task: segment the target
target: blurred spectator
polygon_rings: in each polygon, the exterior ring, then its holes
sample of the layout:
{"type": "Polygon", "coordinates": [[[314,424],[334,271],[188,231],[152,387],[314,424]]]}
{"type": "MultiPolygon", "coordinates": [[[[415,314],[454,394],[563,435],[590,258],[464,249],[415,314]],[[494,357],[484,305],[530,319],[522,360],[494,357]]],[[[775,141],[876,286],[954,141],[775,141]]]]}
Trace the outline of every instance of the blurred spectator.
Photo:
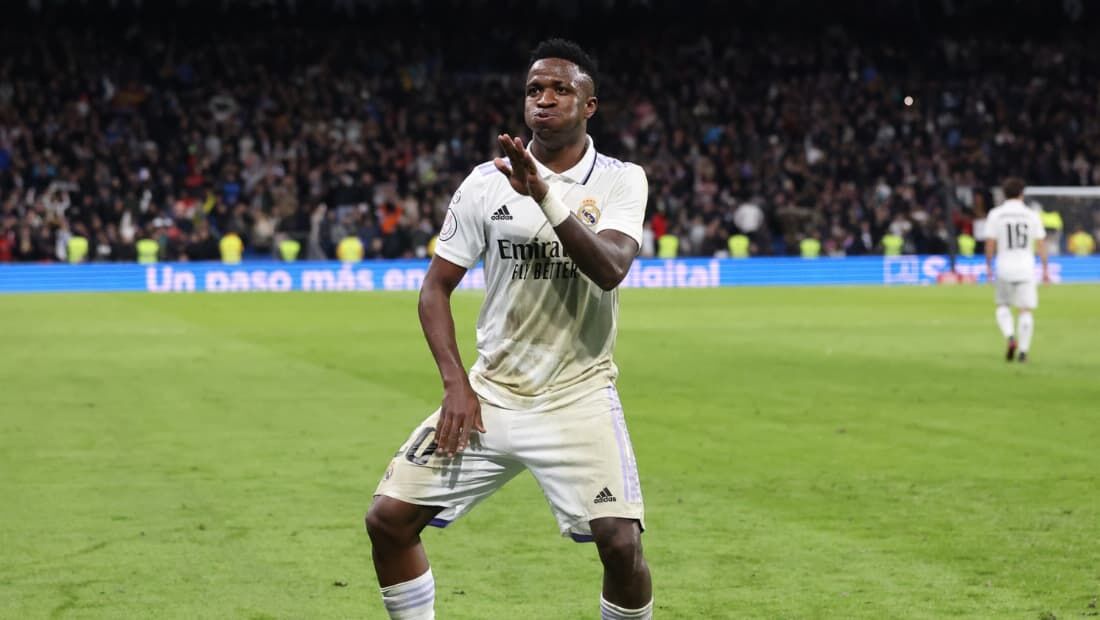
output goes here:
{"type": "Polygon", "coordinates": [[[1062,239],[1062,234],[1064,226],[1063,219],[1058,211],[1043,209],[1040,207],[1039,211],[1042,223],[1047,235],[1047,243],[1049,255],[1056,256],[1061,253],[1062,239]]]}
{"type": "Polygon", "coordinates": [[[1095,252],[1096,244],[1092,236],[1081,227],[1077,227],[1075,231],[1069,238],[1067,244],[1067,248],[1069,253],[1076,256],[1086,256],[1095,252]]]}
{"type": "Polygon", "coordinates": [[[217,260],[220,255],[220,250],[218,242],[214,240],[209,231],[209,226],[205,223],[200,223],[192,233],[182,258],[186,260],[203,261],[217,260]]]}
{"type": "Polygon", "coordinates": [[[240,236],[232,229],[223,235],[219,242],[219,250],[221,261],[225,264],[240,264],[243,251],[243,243],[240,236]]]}

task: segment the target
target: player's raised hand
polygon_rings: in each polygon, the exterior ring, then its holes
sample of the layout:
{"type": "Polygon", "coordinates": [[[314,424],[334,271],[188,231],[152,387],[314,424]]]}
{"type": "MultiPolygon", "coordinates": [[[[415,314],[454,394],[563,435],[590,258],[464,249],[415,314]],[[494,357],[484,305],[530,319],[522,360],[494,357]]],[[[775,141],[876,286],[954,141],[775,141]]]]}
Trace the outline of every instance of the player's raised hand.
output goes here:
{"type": "Polygon", "coordinates": [[[476,431],[484,434],[485,430],[481,416],[480,401],[470,386],[466,384],[461,386],[446,389],[437,425],[436,438],[438,455],[450,458],[464,451],[468,445],[471,434],[476,431]]]}
{"type": "Polygon", "coordinates": [[[507,162],[502,158],[495,158],[494,163],[497,169],[508,178],[511,185],[517,193],[530,196],[538,202],[542,201],[548,190],[547,184],[539,177],[537,167],[532,156],[525,148],[521,138],[514,138],[507,134],[501,134],[498,138],[498,142],[509,161],[507,162]]]}

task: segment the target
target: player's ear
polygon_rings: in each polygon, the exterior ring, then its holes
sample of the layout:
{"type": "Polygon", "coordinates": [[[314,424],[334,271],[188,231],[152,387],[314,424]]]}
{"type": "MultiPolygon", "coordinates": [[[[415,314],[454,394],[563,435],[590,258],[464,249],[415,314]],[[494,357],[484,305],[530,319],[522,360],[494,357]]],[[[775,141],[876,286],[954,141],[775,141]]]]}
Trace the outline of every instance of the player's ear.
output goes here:
{"type": "Polygon", "coordinates": [[[586,99],[585,105],[585,110],[584,112],[586,120],[591,118],[595,114],[598,107],[598,100],[595,96],[591,96],[586,99]]]}

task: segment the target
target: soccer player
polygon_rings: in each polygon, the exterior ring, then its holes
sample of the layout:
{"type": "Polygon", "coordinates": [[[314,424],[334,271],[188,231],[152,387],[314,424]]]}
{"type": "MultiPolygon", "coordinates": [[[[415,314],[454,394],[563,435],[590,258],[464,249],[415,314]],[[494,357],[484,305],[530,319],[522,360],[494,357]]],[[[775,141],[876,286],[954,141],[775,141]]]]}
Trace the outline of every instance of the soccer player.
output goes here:
{"type": "Polygon", "coordinates": [[[1025,184],[1020,178],[1010,177],[1003,182],[1003,189],[1006,199],[1003,204],[991,210],[986,219],[986,257],[987,271],[995,286],[996,321],[1007,342],[1006,361],[1027,361],[1034,329],[1033,311],[1038,307],[1038,294],[1035,273],[1035,253],[1039,255],[1042,265],[1042,279],[1049,282],[1047,249],[1045,242],[1046,234],[1038,213],[1022,201],[1025,184]],[[1018,310],[1018,340],[1013,328],[1013,317],[1010,305],[1018,310]],[[992,267],[996,256],[996,272],[992,267]]]}
{"type": "Polygon", "coordinates": [[[604,569],[600,606],[602,619],[652,618],[651,580],[640,542],[645,515],[636,463],[615,384],[617,369],[612,360],[618,313],[618,285],[626,275],[641,243],[648,186],[643,169],[598,153],[587,131],[587,122],[597,110],[597,77],[594,61],[575,43],[554,38],[538,45],[531,57],[525,84],[525,120],[533,135],[529,146],[505,133],[498,140],[505,156],[475,168],[454,194],[420,293],[419,317],[444,385],[442,406],[419,426],[397,452],[378,487],[366,521],[384,604],[392,619],[434,618],[434,580],[419,534],[426,525],[444,527],[465,514],[523,470],[530,470],[545,494],[562,534],[580,542],[594,541],[604,569]],[[465,273],[483,259],[487,293],[477,323],[478,359],[467,374],[459,356],[449,299],[465,273]]]}

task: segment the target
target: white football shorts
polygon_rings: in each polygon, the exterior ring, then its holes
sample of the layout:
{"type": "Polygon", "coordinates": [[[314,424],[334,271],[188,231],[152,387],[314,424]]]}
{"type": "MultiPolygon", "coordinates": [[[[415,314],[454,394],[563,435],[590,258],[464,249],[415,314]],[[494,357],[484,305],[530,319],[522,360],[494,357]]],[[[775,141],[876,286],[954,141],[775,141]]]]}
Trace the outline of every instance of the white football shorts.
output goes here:
{"type": "Polygon", "coordinates": [[[1027,309],[1034,309],[1038,307],[1038,285],[1035,280],[1021,281],[1015,282],[998,279],[994,281],[995,289],[995,304],[1027,309]]]}
{"type": "Polygon", "coordinates": [[[442,528],[464,515],[523,470],[530,470],[544,493],[557,520],[561,534],[583,543],[591,540],[590,520],[606,517],[637,519],[644,531],[644,509],[637,466],[616,388],[609,386],[560,409],[530,412],[501,409],[481,401],[481,411],[486,433],[474,433],[465,451],[451,459],[435,454],[435,427],[440,411],[434,412],[413,432],[390,463],[375,493],[414,504],[444,507],[431,524],[442,528]]]}

